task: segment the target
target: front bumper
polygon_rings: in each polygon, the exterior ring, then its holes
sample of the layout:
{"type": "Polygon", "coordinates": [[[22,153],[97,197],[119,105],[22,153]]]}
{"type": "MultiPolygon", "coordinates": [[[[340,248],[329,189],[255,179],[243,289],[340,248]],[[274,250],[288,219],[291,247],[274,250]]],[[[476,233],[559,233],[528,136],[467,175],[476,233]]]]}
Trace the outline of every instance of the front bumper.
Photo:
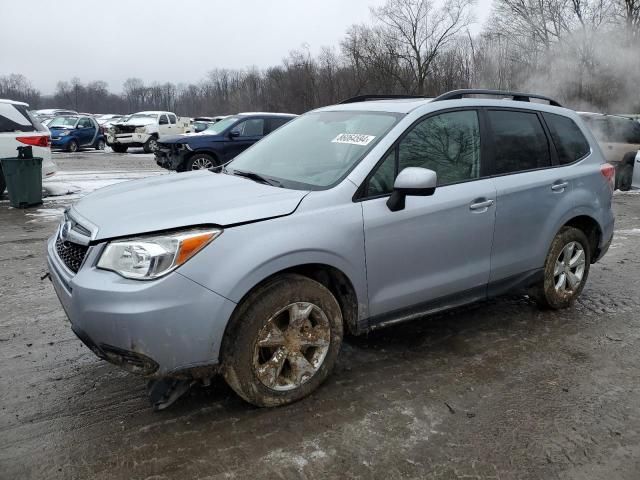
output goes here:
{"type": "Polygon", "coordinates": [[[56,137],[52,137],[51,140],[51,148],[56,149],[66,149],[70,141],[74,139],[74,137],[70,135],[65,135],[67,136],[56,137]]]}
{"type": "Polygon", "coordinates": [[[205,288],[176,272],[154,281],[137,281],[125,279],[114,273],[97,269],[94,266],[103,247],[99,245],[90,247],[77,274],[69,270],[58,257],[55,248],[56,233],[47,243],[47,262],[53,286],[76,335],[100,357],[131,372],[156,377],[204,376],[216,370],[220,346],[226,325],[235,307],[235,303],[205,288]]]}
{"type": "Polygon", "coordinates": [[[167,147],[163,145],[159,145],[155,152],[155,159],[158,166],[170,170],[180,170],[181,167],[186,158],[186,157],[189,152],[186,148],[178,149],[175,147],[167,147]]]}
{"type": "Polygon", "coordinates": [[[109,133],[107,136],[107,142],[109,145],[118,144],[126,145],[132,147],[138,147],[142,146],[151,138],[151,134],[141,133],[131,133],[113,134],[109,133]]]}

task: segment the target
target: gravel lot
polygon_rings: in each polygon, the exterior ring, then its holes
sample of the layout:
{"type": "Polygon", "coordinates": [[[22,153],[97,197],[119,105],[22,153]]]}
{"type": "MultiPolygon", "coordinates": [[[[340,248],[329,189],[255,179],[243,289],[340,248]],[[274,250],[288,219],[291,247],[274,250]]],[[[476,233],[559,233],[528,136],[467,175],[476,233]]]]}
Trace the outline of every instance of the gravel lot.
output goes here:
{"type": "Polygon", "coordinates": [[[294,405],[275,409],[256,409],[239,400],[222,381],[194,389],[166,412],[153,413],[145,396],[146,381],[99,360],[73,336],[49,280],[45,280],[44,241],[54,231],[62,208],[94,186],[128,179],[122,172],[134,172],[139,176],[161,174],[150,155],[88,152],[54,155],[65,181],[73,184],[73,173],[98,178],[97,184],[82,180],[76,193],[46,200],[44,206],[26,211],[10,209],[4,196],[0,201],[0,479],[91,478],[101,479],[352,478],[372,479],[428,478],[571,479],[639,479],[640,467],[640,194],[615,194],[616,238],[608,256],[592,268],[587,288],[573,309],[560,312],[541,312],[525,298],[504,298],[378,331],[366,337],[347,339],[334,375],[314,395],[294,405]]]}

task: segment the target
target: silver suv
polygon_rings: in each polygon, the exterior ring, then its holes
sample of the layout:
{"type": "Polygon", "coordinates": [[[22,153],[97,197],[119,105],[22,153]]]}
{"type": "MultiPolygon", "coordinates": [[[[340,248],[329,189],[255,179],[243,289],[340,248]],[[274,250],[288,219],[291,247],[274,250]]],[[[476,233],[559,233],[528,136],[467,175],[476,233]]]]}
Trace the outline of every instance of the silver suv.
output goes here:
{"type": "Polygon", "coordinates": [[[614,219],[611,207],[614,169],[605,162],[595,138],[575,112],[559,107],[555,101],[534,95],[472,90],[451,92],[434,99],[361,97],[305,114],[281,128],[234,159],[220,172],[205,171],[128,182],[101,189],[74,204],[48,245],[48,264],[55,289],[78,337],[101,358],[169,385],[159,397],[174,398],[179,381],[206,380],[218,371],[243,399],[258,406],[280,406],[308,395],[328,377],[335,363],[345,331],[355,334],[516,290],[526,291],[543,307],[557,309],[570,306],[585,286],[590,266],[604,255],[612,239],[614,219]]]}

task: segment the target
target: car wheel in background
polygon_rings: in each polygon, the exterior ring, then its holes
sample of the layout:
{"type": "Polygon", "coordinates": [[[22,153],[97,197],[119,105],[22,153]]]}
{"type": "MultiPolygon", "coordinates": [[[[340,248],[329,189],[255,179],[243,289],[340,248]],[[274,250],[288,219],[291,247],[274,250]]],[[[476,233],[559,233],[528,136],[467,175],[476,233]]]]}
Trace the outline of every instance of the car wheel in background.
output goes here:
{"type": "Polygon", "coordinates": [[[287,274],[276,277],[250,293],[236,309],[225,334],[222,349],[222,370],[225,380],[236,393],[249,403],[262,407],[285,405],[299,400],[313,392],[329,375],[335,364],[343,337],[342,315],[338,302],[329,290],[321,284],[307,277],[295,274],[287,274]]]}
{"type": "Polygon", "coordinates": [[[153,153],[157,148],[157,139],[154,137],[152,137],[147,140],[143,146],[144,152],[147,153],[153,153]]]}
{"type": "Polygon", "coordinates": [[[95,148],[97,149],[95,150],[104,150],[105,148],[105,142],[103,139],[99,139],[96,144],[95,148]]]}
{"type": "Polygon", "coordinates": [[[583,231],[573,227],[563,227],[554,238],[545,262],[543,280],[530,290],[530,294],[541,308],[559,309],[571,306],[583,290],[588,276],[591,260],[591,250],[589,242],[583,231]]]}
{"type": "Polygon", "coordinates": [[[117,153],[126,153],[128,149],[128,147],[123,145],[116,144],[112,144],[114,145],[111,145],[112,150],[117,153]]]}
{"type": "Polygon", "coordinates": [[[79,148],[78,142],[76,140],[72,140],[68,143],[67,147],[67,151],[73,153],[77,152],[79,148]]]}
{"type": "Polygon", "coordinates": [[[631,189],[633,174],[633,164],[624,163],[620,165],[616,172],[616,178],[617,188],[622,191],[627,191],[631,189]]]}
{"type": "Polygon", "coordinates": [[[185,171],[210,169],[218,165],[218,163],[213,156],[206,154],[202,153],[198,153],[190,157],[186,164],[185,171]]]}
{"type": "Polygon", "coordinates": [[[3,194],[6,188],[6,183],[1,167],[0,168],[0,196],[3,194]]]}

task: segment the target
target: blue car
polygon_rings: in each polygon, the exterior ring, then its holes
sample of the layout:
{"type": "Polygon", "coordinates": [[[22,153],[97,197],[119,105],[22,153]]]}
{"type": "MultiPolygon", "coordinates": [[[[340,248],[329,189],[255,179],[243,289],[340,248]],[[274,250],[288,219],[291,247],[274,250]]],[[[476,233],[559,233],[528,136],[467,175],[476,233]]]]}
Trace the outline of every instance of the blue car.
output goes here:
{"type": "Polygon", "coordinates": [[[227,117],[220,121],[211,125],[200,133],[169,136],[160,139],[155,152],[156,163],[164,168],[181,172],[194,170],[209,169],[222,165],[273,131],[297,116],[292,114],[264,113],[244,113],[227,117]]]}
{"type": "Polygon", "coordinates": [[[75,152],[84,147],[94,148],[102,151],[105,147],[105,138],[101,127],[93,117],[87,116],[60,116],[53,119],[47,126],[51,132],[51,144],[52,148],[64,150],[70,152],[75,152]]]}

